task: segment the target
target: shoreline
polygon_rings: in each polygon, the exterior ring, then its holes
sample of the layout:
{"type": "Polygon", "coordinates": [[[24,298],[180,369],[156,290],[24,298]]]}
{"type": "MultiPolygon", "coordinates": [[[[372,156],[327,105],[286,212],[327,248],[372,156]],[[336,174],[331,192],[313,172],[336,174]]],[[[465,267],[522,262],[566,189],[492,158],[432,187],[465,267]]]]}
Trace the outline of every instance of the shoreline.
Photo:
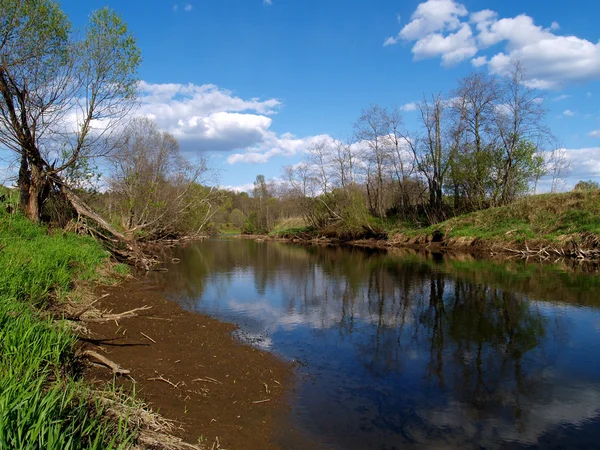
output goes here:
{"type": "MultiPolygon", "coordinates": [[[[165,299],[152,283],[135,278],[113,286],[97,286],[94,292],[100,300],[96,305],[98,309],[119,312],[147,306],[152,307],[135,317],[118,321],[87,324],[92,335],[84,339],[83,348],[100,353],[130,372],[130,378],[116,377],[117,384],[128,392],[132,391],[151,407],[177,426],[173,434],[190,444],[208,448],[213,448],[275,449],[279,448],[274,441],[276,424],[287,411],[287,394],[293,386],[293,364],[239,340],[232,335],[235,325],[219,321],[208,316],[185,310],[175,302],[165,299]]],[[[94,385],[113,381],[113,374],[105,368],[90,365],[83,371],[84,378],[94,385]]]]}
{"type": "Polygon", "coordinates": [[[467,253],[481,257],[496,259],[500,258],[511,259],[517,257],[525,259],[530,258],[553,261],[560,260],[600,261],[600,240],[593,235],[583,234],[565,236],[560,244],[542,239],[534,239],[522,242],[493,240],[471,237],[460,237],[446,238],[442,236],[423,234],[415,236],[399,233],[392,235],[386,239],[379,239],[371,238],[367,239],[345,240],[323,237],[283,237],[264,235],[247,235],[227,236],[242,239],[253,239],[259,241],[285,242],[299,244],[328,245],[344,245],[370,249],[391,249],[395,248],[419,251],[454,254],[467,253]]]}

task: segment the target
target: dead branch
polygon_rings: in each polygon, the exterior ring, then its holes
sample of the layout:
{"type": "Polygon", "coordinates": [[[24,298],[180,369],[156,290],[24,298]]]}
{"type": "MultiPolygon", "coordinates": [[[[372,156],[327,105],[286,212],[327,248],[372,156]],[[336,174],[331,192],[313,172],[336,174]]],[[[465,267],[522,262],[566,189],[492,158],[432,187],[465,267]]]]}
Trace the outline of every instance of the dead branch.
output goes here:
{"type": "Polygon", "coordinates": [[[174,388],[178,388],[180,383],[178,383],[176,384],[165,378],[161,376],[156,377],[146,379],[150,381],[161,381],[166,383],[174,387],[174,388]]]}
{"type": "Polygon", "coordinates": [[[82,354],[94,359],[104,365],[111,369],[112,369],[113,373],[119,375],[126,375],[130,374],[130,371],[122,368],[116,363],[103,356],[96,352],[92,350],[85,350],[82,354]]]}
{"type": "Polygon", "coordinates": [[[122,313],[116,314],[103,314],[99,317],[86,317],[81,319],[82,321],[91,322],[104,322],[115,321],[139,316],[138,315],[137,312],[148,310],[152,308],[151,306],[142,306],[144,307],[135,308],[131,310],[122,313]]]}

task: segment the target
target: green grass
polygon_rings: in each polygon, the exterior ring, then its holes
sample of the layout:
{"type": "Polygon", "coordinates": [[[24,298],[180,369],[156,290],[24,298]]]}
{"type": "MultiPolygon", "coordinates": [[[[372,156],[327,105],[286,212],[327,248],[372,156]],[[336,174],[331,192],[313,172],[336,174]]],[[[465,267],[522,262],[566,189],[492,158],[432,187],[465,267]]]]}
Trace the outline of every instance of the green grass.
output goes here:
{"type": "Polygon", "coordinates": [[[401,228],[394,230],[411,236],[429,235],[438,230],[448,238],[468,237],[494,241],[519,242],[536,239],[554,242],[559,242],[567,236],[582,233],[591,233],[600,237],[600,191],[590,191],[586,192],[573,192],[557,194],[545,194],[526,197],[507,206],[492,208],[460,216],[423,229],[401,228]]]}
{"type": "Polygon", "coordinates": [[[0,245],[3,249],[0,253],[0,296],[31,302],[35,304],[48,299],[51,294],[59,297],[70,289],[75,278],[82,280],[90,280],[97,277],[96,271],[108,255],[92,237],[84,237],[60,231],[49,234],[44,227],[34,225],[20,215],[3,215],[0,219],[0,245]]]}
{"type": "Polygon", "coordinates": [[[106,252],[92,239],[61,232],[48,233],[44,227],[35,225],[18,215],[8,215],[2,210],[0,216],[0,449],[104,449],[125,448],[131,445],[132,435],[125,420],[118,422],[106,419],[103,408],[86,386],[74,377],[75,348],[76,338],[64,323],[53,321],[37,307],[46,303],[52,297],[60,297],[69,291],[75,280],[89,280],[97,277],[96,271],[107,258],[106,252]]]}

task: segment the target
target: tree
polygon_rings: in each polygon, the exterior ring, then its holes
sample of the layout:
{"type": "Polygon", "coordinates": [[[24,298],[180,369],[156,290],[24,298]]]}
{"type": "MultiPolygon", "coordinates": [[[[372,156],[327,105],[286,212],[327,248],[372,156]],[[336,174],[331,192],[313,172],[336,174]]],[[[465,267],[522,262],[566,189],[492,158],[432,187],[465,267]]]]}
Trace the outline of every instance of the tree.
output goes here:
{"type": "Polygon", "coordinates": [[[384,174],[385,168],[390,159],[389,148],[385,145],[385,141],[389,133],[389,124],[387,111],[383,108],[377,105],[372,105],[369,109],[363,110],[360,117],[354,126],[356,139],[367,147],[365,158],[367,162],[367,190],[369,199],[370,207],[373,213],[380,218],[384,218],[386,214],[384,203],[384,174]]]}
{"type": "Polygon", "coordinates": [[[573,190],[576,191],[591,191],[600,189],[600,183],[597,181],[589,180],[585,181],[581,180],[574,186],[573,190]]]}
{"type": "Polygon", "coordinates": [[[571,163],[568,157],[566,150],[557,146],[551,151],[547,166],[547,171],[552,175],[551,188],[551,192],[558,192],[564,186],[564,179],[569,173],[571,169],[571,163]]]}
{"type": "Polygon", "coordinates": [[[57,3],[50,0],[0,0],[0,21],[1,25],[0,56],[0,142],[13,151],[20,160],[18,184],[21,192],[21,204],[28,217],[36,222],[40,220],[43,204],[53,191],[64,191],[68,188],[62,174],[80,161],[108,152],[112,141],[109,137],[115,126],[130,110],[135,103],[137,80],[136,73],[140,60],[140,52],[133,37],[120,17],[112,10],[103,8],[92,13],[82,38],[78,39],[72,31],[70,22],[57,3]]]}
{"type": "Polygon", "coordinates": [[[494,78],[482,73],[474,73],[460,80],[457,88],[452,94],[451,108],[454,118],[454,122],[452,131],[454,144],[452,150],[450,176],[455,195],[455,207],[458,207],[459,190],[462,194],[463,199],[471,210],[481,209],[488,204],[488,192],[493,187],[495,171],[492,166],[494,159],[495,145],[497,136],[494,130],[495,119],[501,96],[501,91],[498,81],[494,78]]]}
{"type": "MultiPolygon", "coordinates": [[[[160,131],[153,121],[143,116],[132,120],[124,131],[116,152],[111,156],[112,172],[109,179],[112,213],[120,219],[121,226],[127,234],[152,239],[158,239],[179,234],[185,230],[185,217],[206,205],[204,216],[208,216],[215,210],[208,204],[212,190],[194,188],[207,173],[207,167],[202,159],[198,165],[193,165],[181,155],[178,142],[170,133],[160,131]]],[[[195,227],[199,230],[209,217],[201,217],[195,227]]]]}
{"type": "Polygon", "coordinates": [[[443,188],[447,171],[448,171],[451,154],[443,127],[444,103],[440,95],[432,96],[431,103],[425,97],[419,106],[421,124],[423,128],[424,134],[414,139],[405,134],[404,138],[413,155],[415,168],[427,181],[429,197],[429,208],[430,220],[434,223],[444,219],[443,196],[443,188]]]}
{"type": "MultiPolygon", "coordinates": [[[[534,146],[536,150],[551,136],[544,122],[546,112],[543,106],[543,99],[539,92],[525,84],[525,74],[521,63],[517,62],[510,71],[509,76],[504,83],[501,102],[498,106],[495,120],[498,137],[498,148],[501,155],[500,175],[498,187],[494,195],[494,204],[506,204],[511,202],[523,191],[522,176],[519,172],[519,168],[525,168],[530,173],[532,167],[527,165],[525,161],[519,161],[518,158],[529,154],[523,146],[534,146]]],[[[539,163],[539,159],[530,158],[529,163],[534,164],[539,163]]]]}

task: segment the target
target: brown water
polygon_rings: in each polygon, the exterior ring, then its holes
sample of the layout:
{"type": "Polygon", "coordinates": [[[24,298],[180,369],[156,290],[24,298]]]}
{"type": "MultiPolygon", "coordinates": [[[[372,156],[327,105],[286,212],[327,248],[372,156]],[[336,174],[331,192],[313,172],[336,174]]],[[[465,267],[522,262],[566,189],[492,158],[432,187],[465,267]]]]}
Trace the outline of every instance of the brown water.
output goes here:
{"type": "Polygon", "coordinates": [[[291,410],[277,438],[284,449],[305,448],[298,436],[308,437],[319,448],[346,449],[446,448],[599,448],[600,440],[600,276],[562,267],[512,262],[485,262],[468,257],[456,258],[342,248],[328,248],[231,239],[202,241],[175,251],[180,264],[168,264],[169,272],[157,275],[167,295],[188,309],[240,325],[239,337],[298,364],[299,380],[292,395],[291,410]]]}

